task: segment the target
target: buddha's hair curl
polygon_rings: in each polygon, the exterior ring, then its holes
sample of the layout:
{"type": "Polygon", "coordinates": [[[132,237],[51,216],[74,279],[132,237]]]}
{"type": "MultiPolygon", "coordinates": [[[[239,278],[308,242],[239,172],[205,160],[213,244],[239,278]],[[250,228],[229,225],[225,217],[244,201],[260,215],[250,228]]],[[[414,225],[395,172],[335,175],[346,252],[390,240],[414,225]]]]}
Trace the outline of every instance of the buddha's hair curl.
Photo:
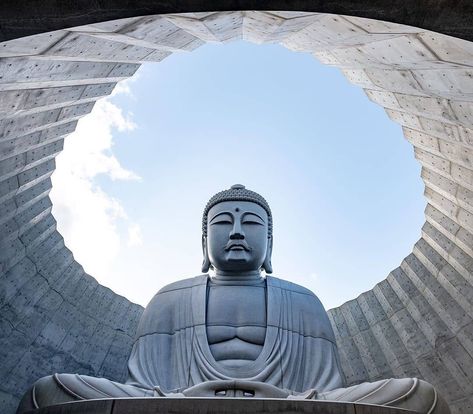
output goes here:
{"type": "Polygon", "coordinates": [[[211,197],[206,206],[203,213],[202,226],[202,230],[203,236],[207,236],[208,216],[209,210],[218,203],[226,201],[249,201],[257,204],[264,208],[268,216],[268,237],[272,237],[272,214],[268,203],[261,195],[253,191],[246,189],[242,184],[235,184],[229,189],[219,192],[212,197],[211,197]]]}

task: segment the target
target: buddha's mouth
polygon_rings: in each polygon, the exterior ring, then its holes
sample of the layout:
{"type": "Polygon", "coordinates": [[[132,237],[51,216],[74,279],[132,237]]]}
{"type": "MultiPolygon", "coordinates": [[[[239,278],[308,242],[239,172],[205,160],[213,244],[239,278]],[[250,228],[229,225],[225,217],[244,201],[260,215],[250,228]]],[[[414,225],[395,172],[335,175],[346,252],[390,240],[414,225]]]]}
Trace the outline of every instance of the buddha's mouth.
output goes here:
{"type": "Polygon", "coordinates": [[[239,251],[237,250],[251,251],[251,249],[248,245],[244,240],[240,240],[238,241],[232,241],[228,242],[225,248],[225,251],[231,251],[229,250],[239,251]]]}

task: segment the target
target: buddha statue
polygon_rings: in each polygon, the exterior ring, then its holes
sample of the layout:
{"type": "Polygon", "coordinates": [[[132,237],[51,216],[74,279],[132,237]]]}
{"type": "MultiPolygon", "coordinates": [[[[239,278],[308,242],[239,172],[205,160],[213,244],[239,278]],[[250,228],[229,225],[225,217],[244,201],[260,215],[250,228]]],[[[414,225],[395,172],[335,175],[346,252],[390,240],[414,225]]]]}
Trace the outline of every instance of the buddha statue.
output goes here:
{"type": "Polygon", "coordinates": [[[211,198],[204,210],[202,234],[203,260],[202,275],[173,283],[160,290],[149,303],[141,318],[128,364],[129,377],[125,384],[78,374],[57,374],[39,379],[21,401],[17,414],[36,408],[82,399],[137,397],[184,398],[190,396],[229,397],[291,398],[353,402],[400,407],[428,414],[449,414],[449,408],[434,388],[425,381],[413,378],[384,380],[345,387],[334,335],[327,314],[318,298],[308,289],[284,280],[262,274],[271,274],[272,232],[273,221],[270,207],[263,197],[241,185],[234,185],[229,189],[218,193],[211,198]]]}

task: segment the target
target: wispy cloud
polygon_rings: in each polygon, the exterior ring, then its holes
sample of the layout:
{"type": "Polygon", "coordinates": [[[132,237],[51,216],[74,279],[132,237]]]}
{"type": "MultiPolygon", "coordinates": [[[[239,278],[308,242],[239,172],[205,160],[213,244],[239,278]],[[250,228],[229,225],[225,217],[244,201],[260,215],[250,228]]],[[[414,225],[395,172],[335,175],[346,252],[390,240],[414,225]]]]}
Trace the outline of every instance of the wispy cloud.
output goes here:
{"type": "MultiPolygon", "coordinates": [[[[138,224],[129,218],[120,200],[116,199],[105,192],[97,182],[98,175],[106,176],[113,180],[141,180],[136,173],[123,167],[113,153],[113,131],[130,131],[136,128],[131,114],[124,114],[122,110],[108,99],[104,99],[97,102],[91,114],[81,119],[75,132],[66,138],[64,150],[56,159],[57,168],[52,178],[53,186],[51,197],[53,204],[53,213],[57,220],[59,230],[63,236],[66,244],[73,252],[76,259],[84,266],[85,270],[102,282],[110,278],[109,271],[113,262],[120,253],[122,248],[140,245],[142,241],[141,230],[138,224]]],[[[120,86],[117,93],[131,94],[128,83],[120,86]]]]}

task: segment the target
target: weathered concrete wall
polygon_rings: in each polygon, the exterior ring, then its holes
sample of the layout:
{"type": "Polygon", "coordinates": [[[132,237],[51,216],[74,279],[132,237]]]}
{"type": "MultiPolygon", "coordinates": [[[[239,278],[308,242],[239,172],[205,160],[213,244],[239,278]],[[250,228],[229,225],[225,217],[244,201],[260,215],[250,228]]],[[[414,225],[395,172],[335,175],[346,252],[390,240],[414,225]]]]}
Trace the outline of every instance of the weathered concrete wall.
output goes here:
{"type": "Polygon", "coordinates": [[[405,137],[413,144],[415,155],[421,164],[427,202],[426,219],[421,238],[403,264],[372,290],[330,312],[349,384],[389,376],[417,375],[435,384],[451,404],[455,413],[470,412],[473,399],[473,43],[412,27],[352,17],[296,12],[224,12],[140,17],[90,25],[0,43],[0,327],[0,403],[5,413],[12,413],[20,395],[36,378],[57,371],[89,373],[118,380],[123,378],[126,359],[141,308],[96,283],[73,258],[56,229],[48,195],[55,157],[61,150],[64,137],[74,129],[78,118],[90,112],[95,100],[110,93],[116,82],[133,75],[141,62],[161,60],[174,51],[191,50],[208,41],[225,42],[241,38],[258,43],[279,42],[290,49],[310,53],[323,62],[341,68],[350,81],[364,88],[370,99],[386,108],[389,117],[403,126],[405,137]]]}

